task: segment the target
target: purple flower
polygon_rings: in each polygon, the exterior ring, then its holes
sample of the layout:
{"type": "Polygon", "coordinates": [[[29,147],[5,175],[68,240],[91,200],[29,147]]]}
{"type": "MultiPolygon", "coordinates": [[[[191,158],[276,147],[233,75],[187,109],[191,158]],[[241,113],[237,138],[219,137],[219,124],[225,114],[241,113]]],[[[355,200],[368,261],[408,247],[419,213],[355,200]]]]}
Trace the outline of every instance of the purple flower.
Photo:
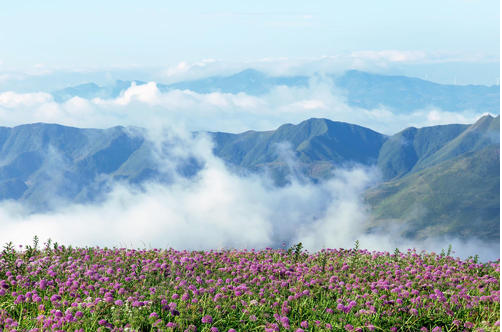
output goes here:
{"type": "Polygon", "coordinates": [[[204,316],[203,316],[201,320],[203,324],[204,323],[212,323],[213,321],[212,316],[208,315],[204,316]]]}
{"type": "Polygon", "coordinates": [[[51,296],[50,301],[53,302],[61,300],[61,297],[59,295],[55,294],[51,296]]]}
{"type": "Polygon", "coordinates": [[[282,316],[280,319],[281,324],[286,328],[289,327],[290,323],[289,318],[285,316],[282,316]]]}

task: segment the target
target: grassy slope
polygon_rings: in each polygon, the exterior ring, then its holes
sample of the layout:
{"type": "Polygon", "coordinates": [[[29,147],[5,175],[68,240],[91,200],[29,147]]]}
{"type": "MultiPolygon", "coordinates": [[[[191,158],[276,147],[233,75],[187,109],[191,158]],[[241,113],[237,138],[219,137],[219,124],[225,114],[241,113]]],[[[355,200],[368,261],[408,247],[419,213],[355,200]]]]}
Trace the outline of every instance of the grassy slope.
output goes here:
{"type": "Polygon", "coordinates": [[[490,146],[478,151],[470,152],[414,173],[402,178],[385,183],[367,192],[366,198],[373,208],[373,216],[375,223],[380,225],[392,222],[407,222],[412,226],[408,230],[407,236],[422,238],[434,235],[452,235],[464,237],[476,236],[485,239],[494,240],[498,239],[499,232],[500,196],[500,179],[499,175],[500,155],[500,150],[498,146],[490,146]]]}

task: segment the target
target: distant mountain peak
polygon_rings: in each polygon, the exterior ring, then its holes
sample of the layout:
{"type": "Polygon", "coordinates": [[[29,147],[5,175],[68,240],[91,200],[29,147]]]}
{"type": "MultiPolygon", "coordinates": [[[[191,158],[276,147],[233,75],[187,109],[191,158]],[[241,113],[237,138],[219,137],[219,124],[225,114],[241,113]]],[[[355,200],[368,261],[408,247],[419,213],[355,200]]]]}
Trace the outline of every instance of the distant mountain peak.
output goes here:
{"type": "Polygon", "coordinates": [[[268,76],[266,74],[262,72],[252,68],[248,68],[231,75],[234,77],[242,76],[247,77],[260,77],[260,78],[268,76]]]}

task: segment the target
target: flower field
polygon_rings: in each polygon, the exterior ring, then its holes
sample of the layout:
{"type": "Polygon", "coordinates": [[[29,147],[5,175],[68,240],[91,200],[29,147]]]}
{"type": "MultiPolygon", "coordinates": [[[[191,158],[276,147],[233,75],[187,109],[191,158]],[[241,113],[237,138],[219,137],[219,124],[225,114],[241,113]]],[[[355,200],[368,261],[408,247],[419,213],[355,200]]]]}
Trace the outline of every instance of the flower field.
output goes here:
{"type": "Polygon", "coordinates": [[[71,248],[49,243],[39,250],[36,239],[34,245],[16,249],[7,244],[0,256],[0,330],[9,331],[222,331],[488,331],[499,331],[500,307],[500,261],[481,264],[476,259],[462,260],[443,254],[409,252],[371,252],[359,249],[330,249],[315,253],[303,251],[300,244],[288,249],[197,251],[112,249],[104,248],[71,248]]]}

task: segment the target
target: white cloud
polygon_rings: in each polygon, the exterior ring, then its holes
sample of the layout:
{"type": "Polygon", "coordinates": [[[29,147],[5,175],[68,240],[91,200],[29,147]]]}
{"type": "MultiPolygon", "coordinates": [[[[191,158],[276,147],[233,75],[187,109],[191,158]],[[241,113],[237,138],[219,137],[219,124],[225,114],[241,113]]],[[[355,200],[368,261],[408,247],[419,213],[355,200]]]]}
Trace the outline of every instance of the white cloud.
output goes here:
{"type": "Polygon", "coordinates": [[[9,108],[13,108],[27,106],[32,106],[39,105],[52,102],[54,98],[50,94],[39,92],[41,93],[24,93],[22,94],[10,91],[0,93],[0,107],[9,108]]]}
{"type": "Polygon", "coordinates": [[[329,79],[318,77],[310,81],[310,87],[300,88],[281,86],[274,87],[267,95],[253,96],[242,93],[234,94],[217,92],[204,94],[186,90],[175,90],[162,93],[154,82],[142,85],[134,84],[115,99],[104,99],[96,98],[91,100],[75,97],[63,103],[56,103],[49,93],[24,93],[6,92],[0,93],[0,116],[3,126],[11,126],[25,123],[40,122],[54,122],[70,126],[103,128],[118,125],[128,125],[148,127],[157,127],[175,124],[185,127],[189,130],[202,130],[240,132],[248,130],[268,130],[273,129],[285,123],[297,123],[312,117],[319,117],[361,125],[386,134],[392,134],[410,126],[420,127],[448,123],[471,123],[484,114],[468,110],[453,112],[446,112],[436,108],[429,108],[403,114],[383,107],[368,109],[348,106],[344,94],[336,90],[329,79]]]}
{"type": "Polygon", "coordinates": [[[350,56],[356,61],[366,61],[368,60],[382,63],[383,62],[416,62],[426,60],[429,56],[426,52],[420,51],[410,51],[388,50],[384,50],[380,51],[360,51],[352,52],[350,56]]]}
{"type": "MultiPolygon", "coordinates": [[[[181,137],[184,148],[180,153],[185,154],[189,151],[205,162],[205,168],[193,179],[177,178],[171,185],[149,184],[145,191],[139,191],[126,185],[118,183],[103,202],[92,205],[78,205],[64,204],[54,212],[39,214],[26,215],[21,207],[10,202],[0,204],[1,242],[13,241],[17,243],[27,243],[35,234],[42,238],[51,238],[62,243],[82,245],[119,245],[123,243],[138,246],[143,242],[153,246],[199,249],[224,247],[261,248],[283,241],[290,241],[295,233],[296,228],[315,215],[321,215],[328,205],[339,200],[347,192],[354,192],[353,198],[371,177],[360,170],[346,171],[332,181],[320,186],[296,183],[282,188],[273,187],[267,179],[256,176],[240,177],[228,171],[221,160],[212,155],[210,142],[204,136],[193,140],[181,137]],[[351,178],[360,177],[359,181],[353,182],[351,178]]],[[[342,201],[336,204],[342,210],[348,202],[342,201]]],[[[170,164],[174,158],[171,157],[160,162],[170,164]]]]}
{"type": "Polygon", "coordinates": [[[167,68],[162,71],[161,78],[163,78],[168,82],[179,81],[177,80],[193,79],[208,75],[209,74],[215,74],[217,70],[221,71],[222,67],[222,62],[215,59],[204,59],[199,61],[194,62],[182,61],[175,65],[171,66],[167,68]]]}

